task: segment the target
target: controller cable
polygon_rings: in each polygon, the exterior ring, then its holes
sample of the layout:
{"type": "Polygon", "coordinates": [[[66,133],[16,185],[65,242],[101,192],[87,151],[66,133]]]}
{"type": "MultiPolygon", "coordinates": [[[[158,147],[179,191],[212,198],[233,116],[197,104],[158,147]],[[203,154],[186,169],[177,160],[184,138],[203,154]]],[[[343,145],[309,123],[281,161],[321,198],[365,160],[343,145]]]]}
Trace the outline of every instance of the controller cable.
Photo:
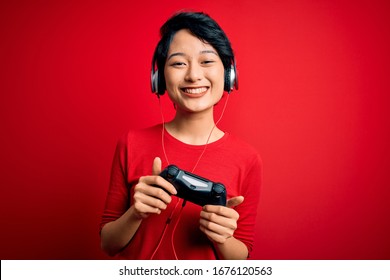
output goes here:
{"type": "MultiPolygon", "coordinates": [[[[205,152],[210,140],[212,134],[216,126],[218,125],[222,118],[226,109],[230,94],[227,94],[227,97],[219,119],[215,123],[209,134],[205,145],[196,163],[191,172],[194,173],[194,171],[198,165],[205,152]]],[[[173,217],[173,215],[178,205],[182,199],[178,198],[178,200],[175,205],[173,210],[172,210],[170,215],[167,220],[163,231],[161,235],[160,240],[151,256],[150,260],[152,260],[160,247],[164,238],[169,225],[173,217]]],[[[165,130],[165,121],[161,102],[160,97],[161,96],[157,95],[159,102],[160,111],[162,120],[162,131],[161,136],[162,148],[166,162],[169,166],[170,163],[167,156],[165,148],[164,134],[165,130]]],[[[178,260],[178,257],[175,248],[174,242],[174,238],[175,232],[180,220],[184,207],[186,203],[186,200],[183,200],[182,206],[179,213],[173,229],[171,239],[171,243],[174,255],[176,260],[178,260]]]]}

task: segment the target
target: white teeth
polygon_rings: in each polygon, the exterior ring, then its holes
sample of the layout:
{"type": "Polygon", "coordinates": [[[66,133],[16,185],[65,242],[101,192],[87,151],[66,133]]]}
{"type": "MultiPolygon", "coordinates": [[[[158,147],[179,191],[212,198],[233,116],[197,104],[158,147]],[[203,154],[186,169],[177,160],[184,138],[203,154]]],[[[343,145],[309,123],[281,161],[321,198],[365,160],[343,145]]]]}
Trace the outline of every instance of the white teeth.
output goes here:
{"type": "Polygon", "coordinates": [[[202,87],[200,88],[186,88],[183,90],[187,93],[192,94],[200,94],[206,91],[207,89],[206,87],[202,87]]]}

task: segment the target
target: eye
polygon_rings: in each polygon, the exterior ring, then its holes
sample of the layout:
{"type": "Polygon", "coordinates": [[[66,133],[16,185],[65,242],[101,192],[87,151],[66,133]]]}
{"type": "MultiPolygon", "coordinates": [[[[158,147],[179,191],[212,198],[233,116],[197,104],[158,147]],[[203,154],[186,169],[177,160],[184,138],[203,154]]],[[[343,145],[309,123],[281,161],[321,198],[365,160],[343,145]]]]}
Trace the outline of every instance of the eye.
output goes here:
{"type": "Polygon", "coordinates": [[[210,64],[214,62],[213,60],[206,60],[201,63],[203,64],[210,64]]]}
{"type": "Polygon", "coordinates": [[[170,65],[174,67],[184,67],[186,64],[183,62],[172,62],[170,65]]]}

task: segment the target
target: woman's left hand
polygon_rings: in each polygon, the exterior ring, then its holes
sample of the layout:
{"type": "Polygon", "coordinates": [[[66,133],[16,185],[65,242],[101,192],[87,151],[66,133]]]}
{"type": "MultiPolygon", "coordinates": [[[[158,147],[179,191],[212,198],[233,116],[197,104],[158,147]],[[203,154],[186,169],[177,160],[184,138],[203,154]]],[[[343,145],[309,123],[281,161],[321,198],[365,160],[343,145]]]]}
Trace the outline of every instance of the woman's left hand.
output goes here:
{"type": "Polygon", "coordinates": [[[228,239],[232,237],[234,233],[237,228],[237,221],[240,215],[233,208],[243,202],[244,198],[243,196],[238,196],[232,198],[228,200],[226,206],[210,205],[205,205],[202,210],[200,214],[200,230],[205,233],[210,240],[217,243],[221,244],[225,243],[228,239]]]}

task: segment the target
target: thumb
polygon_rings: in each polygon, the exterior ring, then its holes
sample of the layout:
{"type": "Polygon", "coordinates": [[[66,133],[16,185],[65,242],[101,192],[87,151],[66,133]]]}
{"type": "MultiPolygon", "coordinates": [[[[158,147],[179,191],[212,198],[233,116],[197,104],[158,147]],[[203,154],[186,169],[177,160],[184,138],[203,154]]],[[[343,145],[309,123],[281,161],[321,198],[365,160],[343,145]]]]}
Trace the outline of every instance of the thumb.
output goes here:
{"type": "Polygon", "coordinates": [[[161,172],[161,164],[162,166],[161,159],[158,157],[156,157],[153,162],[153,164],[152,171],[153,175],[159,175],[161,172]]]}
{"type": "Polygon", "coordinates": [[[244,201],[244,197],[242,196],[237,196],[235,197],[234,197],[228,200],[226,206],[230,208],[233,208],[237,206],[243,202],[244,201]]]}

